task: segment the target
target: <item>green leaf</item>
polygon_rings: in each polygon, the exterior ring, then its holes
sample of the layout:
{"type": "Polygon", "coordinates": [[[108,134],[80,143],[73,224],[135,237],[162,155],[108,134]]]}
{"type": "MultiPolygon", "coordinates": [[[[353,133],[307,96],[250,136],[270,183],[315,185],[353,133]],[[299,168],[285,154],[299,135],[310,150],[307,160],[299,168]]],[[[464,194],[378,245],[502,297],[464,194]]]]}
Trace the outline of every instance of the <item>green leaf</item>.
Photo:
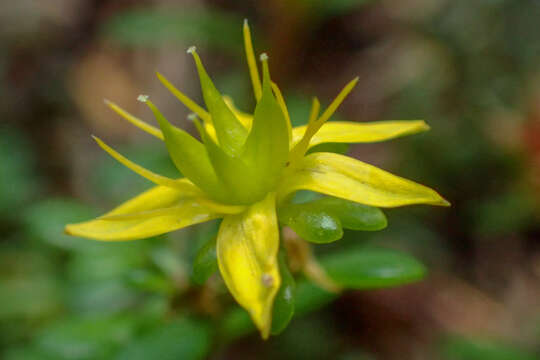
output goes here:
{"type": "Polygon", "coordinates": [[[453,360],[483,360],[487,359],[492,360],[533,360],[538,358],[535,354],[515,346],[510,345],[500,341],[487,340],[483,339],[469,339],[458,337],[450,337],[442,345],[442,351],[444,359],[453,360]]]}
{"type": "Polygon", "coordinates": [[[278,214],[280,221],[293,229],[301,238],[314,243],[329,243],[340,239],[343,235],[343,230],[339,218],[327,211],[313,205],[313,203],[306,203],[304,204],[294,204],[286,205],[280,208],[278,214]]]}
{"type": "Polygon", "coordinates": [[[295,290],[296,284],[287,264],[286,255],[285,250],[281,249],[278,256],[280,274],[281,276],[281,286],[274,300],[273,309],[273,314],[271,334],[276,335],[282,332],[287,326],[293,317],[295,309],[295,290]]]}
{"type": "Polygon", "coordinates": [[[312,312],[330,303],[338,297],[338,293],[331,293],[306,280],[302,280],[297,283],[296,290],[296,296],[295,303],[296,307],[295,314],[298,316],[312,312]]]}
{"type": "Polygon", "coordinates": [[[216,236],[212,236],[198,251],[193,262],[193,267],[192,280],[197,284],[201,285],[205,283],[209,277],[217,271],[218,267],[216,249],[216,236]]]}
{"type": "Polygon", "coordinates": [[[60,320],[45,328],[38,334],[35,340],[35,345],[37,349],[59,360],[85,360],[102,359],[107,358],[113,354],[117,348],[127,343],[135,333],[137,325],[134,318],[126,317],[76,317],[60,320]]]}
{"type": "Polygon", "coordinates": [[[239,26],[241,19],[222,11],[211,11],[207,9],[196,9],[183,7],[164,10],[157,10],[153,8],[145,8],[120,12],[116,15],[105,21],[100,30],[102,35],[118,43],[139,47],[144,46],[152,47],[176,44],[182,46],[192,43],[214,47],[239,54],[242,50],[242,40],[239,26]]]}
{"type": "Polygon", "coordinates": [[[227,341],[231,341],[235,339],[246,335],[256,330],[255,326],[249,315],[247,311],[242,308],[238,306],[234,306],[231,310],[224,314],[221,320],[219,333],[222,338],[227,341]]]}
{"type": "Polygon", "coordinates": [[[175,287],[172,279],[166,277],[161,273],[154,270],[146,269],[142,268],[142,269],[133,270],[127,274],[127,280],[128,284],[138,289],[149,292],[154,293],[169,295],[174,293],[175,287]]]}
{"type": "Polygon", "coordinates": [[[43,201],[35,203],[25,209],[21,216],[23,220],[27,234],[31,237],[55,246],[65,249],[76,250],[80,250],[92,248],[96,246],[96,242],[91,242],[64,234],[64,227],[66,223],[86,220],[95,216],[96,212],[90,207],[72,199],[58,198],[49,198],[43,201]]]}
{"type": "Polygon", "coordinates": [[[337,216],[340,220],[343,227],[347,229],[363,231],[375,231],[384,229],[387,225],[387,219],[383,212],[378,208],[361,204],[343,199],[331,197],[325,197],[314,202],[314,206],[322,208],[337,216]]]}
{"type": "Polygon", "coordinates": [[[13,216],[16,221],[18,214],[17,209],[26,203],[39,192],[41,185],[38,177],[35,173],[34,168],[36,162],[33,155],[31,146],[22,135],[15,131],[0,125],[0,212],[4,218],[10,218],[13,216]]]}
{"type": "Polygon", "coordinates": [[[167,324],[160,326],[136,339],[123,349],[116,358],[118,360],[146,360],[150,359],[171,360],[195,360],[205,358],[210,349],[211,343],[211,334],[209,328],[206,323],[192,319],[183,318],[175,320],[167,324]]]}
{"type": "Polygon", "coordinates": [[[360,289],[377,288],[401,285],[420,280],[424,277],[426,270],[424,266],[410,255],[393,250],[380,248],[363,247],[353,249],[326,256],[321,261],[322,266],[324,267],[330,277],[338,284],[344,287],[354,289],[360,289]]]}

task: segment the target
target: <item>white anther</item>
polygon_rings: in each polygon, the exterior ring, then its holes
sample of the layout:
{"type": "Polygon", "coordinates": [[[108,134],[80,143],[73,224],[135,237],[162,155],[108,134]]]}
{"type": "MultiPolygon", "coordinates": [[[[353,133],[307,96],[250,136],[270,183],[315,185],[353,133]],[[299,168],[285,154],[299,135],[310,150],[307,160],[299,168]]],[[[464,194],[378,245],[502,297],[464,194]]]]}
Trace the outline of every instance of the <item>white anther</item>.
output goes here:
{"type": "Polygon", "coordinates": [[[196,46],[191,46],[187,49],[187,53],[191,54],[195,52],[196,50],[196,46]]]}
{"type": "Polygon", "coordinates": [[[191,121],[193,121],[197,120],[197,114],[193,113],[191,113],[187,115],[187,119],[191,121]]]}
{"type": "Polygon", "coordinates": [[[146,103],[148,100],[149,96],[147,95],[142,95],[142,94],[138,96],[137,100],[141,102],[146,103]]]}
{"type": "Polygon", "coordinates": [[[268,55],[265,53],[261,53],[259,59],[260,57],[260,61],[264,61],[268,60],[268,55]]]}

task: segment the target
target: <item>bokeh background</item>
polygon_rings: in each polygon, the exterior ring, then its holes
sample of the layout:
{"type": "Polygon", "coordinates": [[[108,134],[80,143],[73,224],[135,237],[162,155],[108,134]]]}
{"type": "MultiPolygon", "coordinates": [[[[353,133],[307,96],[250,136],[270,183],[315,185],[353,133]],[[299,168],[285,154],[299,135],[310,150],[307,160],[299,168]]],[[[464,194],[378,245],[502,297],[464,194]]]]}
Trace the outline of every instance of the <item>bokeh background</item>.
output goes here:
{"type": "Polygon", "coordinates": [[[33,359],[378,359],[515,360],[540,358],[540,227],[538,207],[540,192],[540,2],[536,0],[263,0],[259,1],[189,0],[116,1],[98,0],[23,0],[4,2],[0,10],[0,358],[10,360],[33,359]],[[241,27],[244,17],[250,20],[257,53],[268,51],[273,79],[281,86],[295,124],[306,121],[311,97],[316,94],[326,105],[348,80],[359,75],[359,84],[340,109],[337,118],[355,121],[426,119],[432,131],[382,144],[350,146],[351,155],[435,188],[454,204],[451,208],[410,207],[388,210],[389,228],[375,233],[348,232],[339,243],[316,247],[319,254],[360,243],[372,243],[412,253],[430,268],[428,277],[420,283],[391,289],[344,293],[340,298],[314,290],[285,333],[264,343],[238,310],[216,276],[205,286],[194,287],[190,282],[190,262],[199,243],[215,231],[215,224],[187,229],[156,238],[122,244],[108,244],[68,237],[62,233],[64,223],[90,218],[152,186],[102,153],[89,134],[97,134],[129,158],[159,173],[176,175],[163,144],[125,122],[102,103],[105,97],[152,123],[150,111],[135,98],[147,93],[173,123],[194,130],[186,118],[188,112],[154,77],[157,69],[187,94],[202,103],[196,72],[186,49],[195,44],[220,90],[234,97],[239,108],[251,111],[254,105],[242,46],[241,27]]]}

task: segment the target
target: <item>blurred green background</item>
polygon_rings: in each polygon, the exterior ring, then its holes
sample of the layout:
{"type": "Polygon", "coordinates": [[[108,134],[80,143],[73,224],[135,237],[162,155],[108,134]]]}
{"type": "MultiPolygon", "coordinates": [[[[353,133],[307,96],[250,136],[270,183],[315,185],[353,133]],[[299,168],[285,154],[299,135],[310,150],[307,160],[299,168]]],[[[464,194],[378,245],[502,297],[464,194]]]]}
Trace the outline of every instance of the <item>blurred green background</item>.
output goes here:
{"type": "Polygon", "coordinates": [[[36,359],[374,359],[515,360],[540,358],[540,226],[538,206],[540,183],[540,1],[534,0],[263,0],[259,1],[131,0],[22,0],[2,3],[0,23],[0,358],[9,360],[36,359]],[[173,123],[194,130],[186,120],[187,111],[153,76],[157,69],[188,94],[202,104],[195,68],[185,50],[195,44],[220,91],[233,96],[239,108],[251,112],[254,105],[242,46],[241,27],[244,17],[250,20],[257,53],[268,51],[273,78],[281,87],[296,125],[307,120],[311,95],[317,95],[326,105],[348,80],[359,75],[359,84],[340,109],[339,118],[354,121],[424,119],[433,127],[430,132],[382,144],[350,146],[352,156],[435,188],[454,204],[451,208],[406,207],[387,211],[389,228],[375,233],[349,232],[337,243],[315,247],[320,258],[366,243],[414,254],[430,271],[423,282],[391,289],[347,292],[339,299],[306,282],[298,284],[297,314],[286,332],[263,343],[215,275],[205,286],[194,286],[190,275],[194,252],[215,230],[216,224],[193,227],[164,236],[135,242],[108,244],[64,236],[63,225],[94,216],[152,186],[104,154],[89,136],[96,133],[129,158],[157,172],[174,177],[175,171],[162,144],[126,123],[103,104],[104,97],[151,122],[151,114],[135,97],[147,93],[173,123]]]}

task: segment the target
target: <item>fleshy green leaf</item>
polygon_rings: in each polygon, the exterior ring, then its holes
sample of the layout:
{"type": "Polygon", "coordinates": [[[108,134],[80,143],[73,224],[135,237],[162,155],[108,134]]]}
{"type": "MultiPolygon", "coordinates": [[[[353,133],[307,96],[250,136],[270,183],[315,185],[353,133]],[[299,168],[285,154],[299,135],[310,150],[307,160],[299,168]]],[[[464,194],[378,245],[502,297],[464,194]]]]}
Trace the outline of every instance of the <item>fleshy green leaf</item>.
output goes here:
{"type": "Polygon", "coordinates": [[[279,267],[282,283],[274,301],[273,310],[273,314],[271,334],[276,335],[282,332],[287,326],[293,317],[295,309],[295,281],[291,273],[287,264],[285,251],[281,249],[278,255],[279,267]]]}
{"type": "Polygon", "coordinates": [[[120,346],[125,346],[135,333],[137,324],[135,319],[131,317],[124,317],[116,316],[112,317],[92,316],[85,316],[83,317],[75,317],[63,319],[55,322],[40,331],[35,340],[36,348],[56,359],[64,360],[81,359],[85,360],[96,359],[104,359],[113,355],[120,346]]]}
{"type": "Polygon", "coordinates": [[[374,231],[384,229],[387,225],[387,219],[383,212],[377,208],[338,198],[330,197],[324,197],[324,198],[314,201],[313,206],[322,208],[338,217],[343,228],[360,231],[374,231]]]}
{"type": "Polygon", "coordinates": [[[279,220],[290,227],[303,239],[315,243],[329,243],[340,239],[343,235],[343,231],[340,220],[337,216],[326,210],[322,207],[314,206],[314,203],[307,203],[303,204],[293,204],[282,206],[279,210],[279,220]]]}
{"type": "Polygon", "coordinates": [[[492,360],[533,360],[538,357],[533,353],[515,346],[498,341],[482,339],[469,339],[458,337],[451,337],[444,342],[442,348],[444,359],[453,360],[483,360],[487,359],[492,360]]]}
{"type": "Polygon", "coordinates": [[[296,305],[295,314],[299,316],[303,315],[316,310],[328,304],[337,298],[339,294],[329,292],[306,280],[302,280],[297,283],[295,305],[296,305]]]}
{"type": "Polygon", "coordinates": [[[216,238],[217,237],[213,236],[200,248],[195,257],[193,264],[193,270],[192,279],[195,283],[200,285],[204,284],[209,277],[217,271],[218,267],[217,261],[216,246],[216,238]]]}
{"type": "Polygon", "coordinates": [[[393,250],[381,248],[359,247],[354,249],[330,255],[322,259],[321,262],[327,273],[337,284],[346,288],[359,289],[378,288],[405,284],[419,280],[424,277],[426,270],[424,266],[410,255],[393,250]]]}
{"type": "Polygon", "coordinates": [[[149,359],[172,360],[182,359],[183,360],[203,360],[210,350],[211,342],[211,334],[207,325],[194,319],[179,319],[164,325],[159,326],[149,333],[143,335],[124,348],[116,358],[118,360],[145,360],[149,359]]]}

